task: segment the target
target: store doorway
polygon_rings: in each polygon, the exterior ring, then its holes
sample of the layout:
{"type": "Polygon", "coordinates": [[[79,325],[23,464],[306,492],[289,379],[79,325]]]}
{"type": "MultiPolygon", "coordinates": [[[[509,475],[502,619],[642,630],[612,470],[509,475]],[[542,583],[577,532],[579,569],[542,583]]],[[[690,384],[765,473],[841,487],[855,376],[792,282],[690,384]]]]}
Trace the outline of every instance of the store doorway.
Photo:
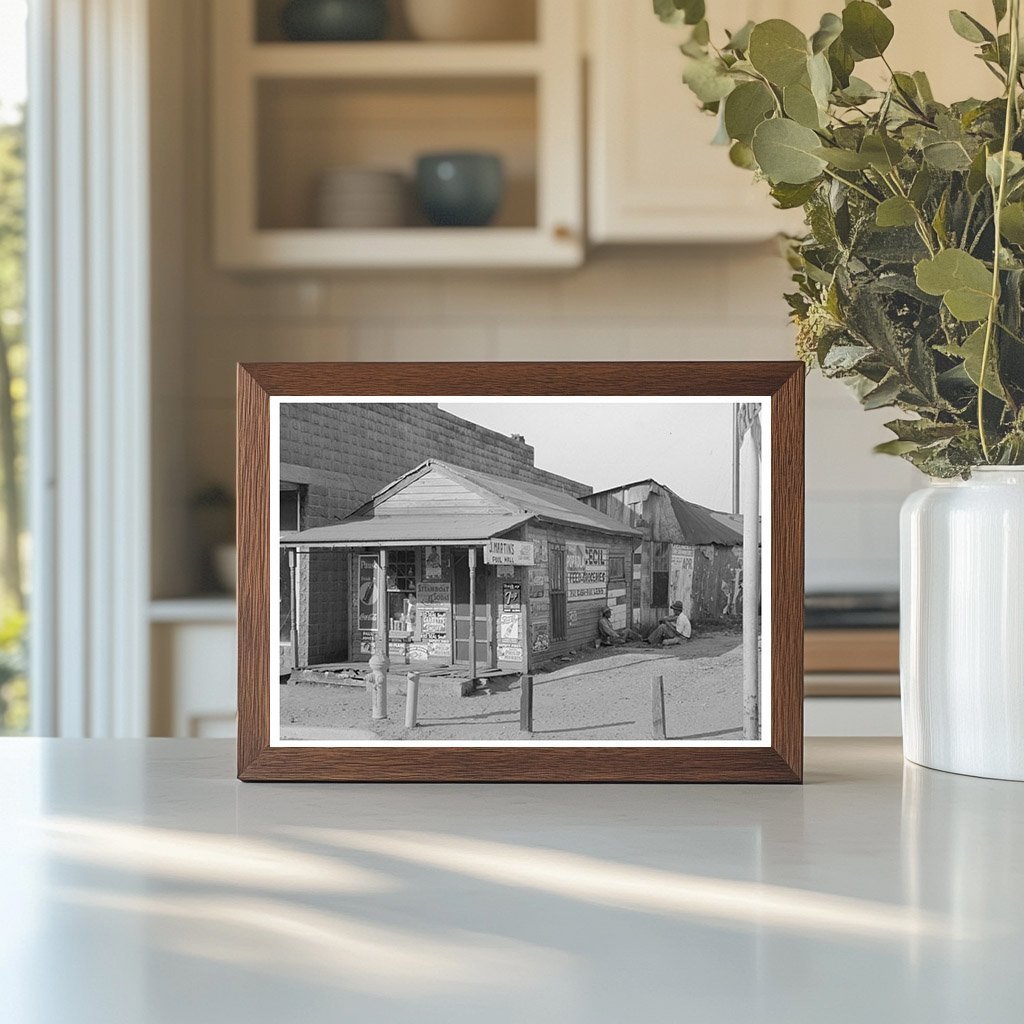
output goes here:
{"type": "MultiPolygon", "coordinates": [[[[467,551],[457,551],[453,556],[453,601],[455,646],[455,663],[460,664],[469,664],[470,610],[469,603],[469,568],[467,551]]],[[[478,561],[475,571],[476,665],[478,670],[495,667],[494,633],[489,592],[489,569],[478,561]]]]}

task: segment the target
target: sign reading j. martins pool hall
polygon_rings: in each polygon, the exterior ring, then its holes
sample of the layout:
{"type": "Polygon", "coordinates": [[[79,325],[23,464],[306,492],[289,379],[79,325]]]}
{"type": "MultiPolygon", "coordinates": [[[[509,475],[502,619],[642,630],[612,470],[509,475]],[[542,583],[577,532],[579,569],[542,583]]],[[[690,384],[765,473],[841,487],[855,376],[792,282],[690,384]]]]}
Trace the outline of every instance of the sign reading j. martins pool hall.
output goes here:
{"type": "Polygon", "coordinates": [[[484,547],[484,563],[488,565],[508,565],[531,566],[536,564],[534,546],[533,542],[498,539],[489,539],[484,547]]]}

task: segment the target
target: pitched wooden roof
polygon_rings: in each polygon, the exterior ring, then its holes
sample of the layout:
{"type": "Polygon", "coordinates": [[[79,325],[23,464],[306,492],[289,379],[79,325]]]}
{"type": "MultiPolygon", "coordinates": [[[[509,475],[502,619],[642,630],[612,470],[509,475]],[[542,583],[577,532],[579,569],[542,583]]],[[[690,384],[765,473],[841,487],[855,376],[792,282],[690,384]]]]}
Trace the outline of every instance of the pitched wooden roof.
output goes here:
{"type": "Polygon", "coordinates": [[[479,543],[491,537],[500,536],[534,518],[613,535],[640,536],[639,532],[561,492],[544,486],[468,470],[434,460],[428,460],[379,491],[365,505],[335,525],[281,534],[281,543],[333,546],[354,546],[374,544],[479,543]]]}

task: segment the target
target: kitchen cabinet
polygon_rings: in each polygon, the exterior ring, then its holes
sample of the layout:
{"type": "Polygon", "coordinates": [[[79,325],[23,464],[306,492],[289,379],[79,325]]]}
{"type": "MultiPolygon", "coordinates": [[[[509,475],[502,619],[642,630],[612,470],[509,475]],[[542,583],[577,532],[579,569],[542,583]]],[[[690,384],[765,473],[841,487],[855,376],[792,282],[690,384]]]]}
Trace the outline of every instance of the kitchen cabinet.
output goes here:
{"type": "Polygon", "coordinates": [[[213,110],[212,115],[214,249],[217,265],[231,270],[368,267],[534,267],[578,265],[583,257],[582,81],[579,6],[565,0],[536,0],[533,38],[483,42],[425,42],[412,39],[398,17],[395,36],[373,42],[294,42],[282,38],[278,26],[279,0],[219,0],[211,6],[213,110]],[[327,174],[340,168],[398,172],[411,184],[417,157],[425,152],[471,150],[497,153],[503,160],[506,183],[504,200],[493,225],[478,228],[430,227],[410,195],[402,226],[345,228],[320,226],[313,197],[327,174]]]}
{"type": "MultiPolygon", "coordinates": [[[[688,89],[680,82],[684,63],[677,46],[688,36],[688,27],[661,25],[646,1],[588,0],[588,90],[589,232],[592,243],[751,241],[803,228],[800,211],[776,211],[767,194],[767,187],[730,163],[726,148],[709,145],[717,127],[713,118],[701,113],[688,89]]],[[[953,34],[944,6],[938,7],[927,0],[901,0],[886,11],[897,31],[888,56],[894,67],[928,71],[937,97],[944,101],[995,94],[998,84],[973,56],[971,45],[953,34]]],[[[823,0],[708,0],[708,15],[714,38],[749,21],[777,17],[792,21],[808,34],[815,30],[822,12],[843,7],[823,0]]],[[[969,0],[960,6],[988,24],[993,19],[989,0],[969,0]]],[[[877,82],[887,74],[880,61],[859,64],[858,75],[877,82]]]]}

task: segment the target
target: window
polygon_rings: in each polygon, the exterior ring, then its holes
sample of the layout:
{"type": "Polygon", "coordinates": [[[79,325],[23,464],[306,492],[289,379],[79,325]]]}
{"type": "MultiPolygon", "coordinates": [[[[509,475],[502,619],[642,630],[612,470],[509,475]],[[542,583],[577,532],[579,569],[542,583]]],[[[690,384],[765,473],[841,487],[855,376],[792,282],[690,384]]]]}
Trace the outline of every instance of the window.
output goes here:
{"type": "Polygon", "coordinates": [[[415,627],[416,553],[414,549],[407,549],[388,552],[387,565],[387,578],[389,629],[390,633],[412,633],[415,627]]]}
{"type": "Polygon", "coordinates": [[[549,563],[551,594],[551,641],[565,641],[567,629],[566,584],[566,554],[564,545],[549,545],[549,563]]]}
{"type": "Polygon", "coordinates": [[[625,556],[621,554],[614,554],[609,556],[609,580],[619,581],[625,579],[625,556]]]}
{"type": "Polygon", "coordinates": [[[26,667],[26,586],[28,535],[24,520],[25,500],[25,450],[27,417],[24,260],[25,250],[25,141],[26,59],[26,0],[0,0],[0,735],[25,732],[29,723],[29,691],[26,667]]]}

